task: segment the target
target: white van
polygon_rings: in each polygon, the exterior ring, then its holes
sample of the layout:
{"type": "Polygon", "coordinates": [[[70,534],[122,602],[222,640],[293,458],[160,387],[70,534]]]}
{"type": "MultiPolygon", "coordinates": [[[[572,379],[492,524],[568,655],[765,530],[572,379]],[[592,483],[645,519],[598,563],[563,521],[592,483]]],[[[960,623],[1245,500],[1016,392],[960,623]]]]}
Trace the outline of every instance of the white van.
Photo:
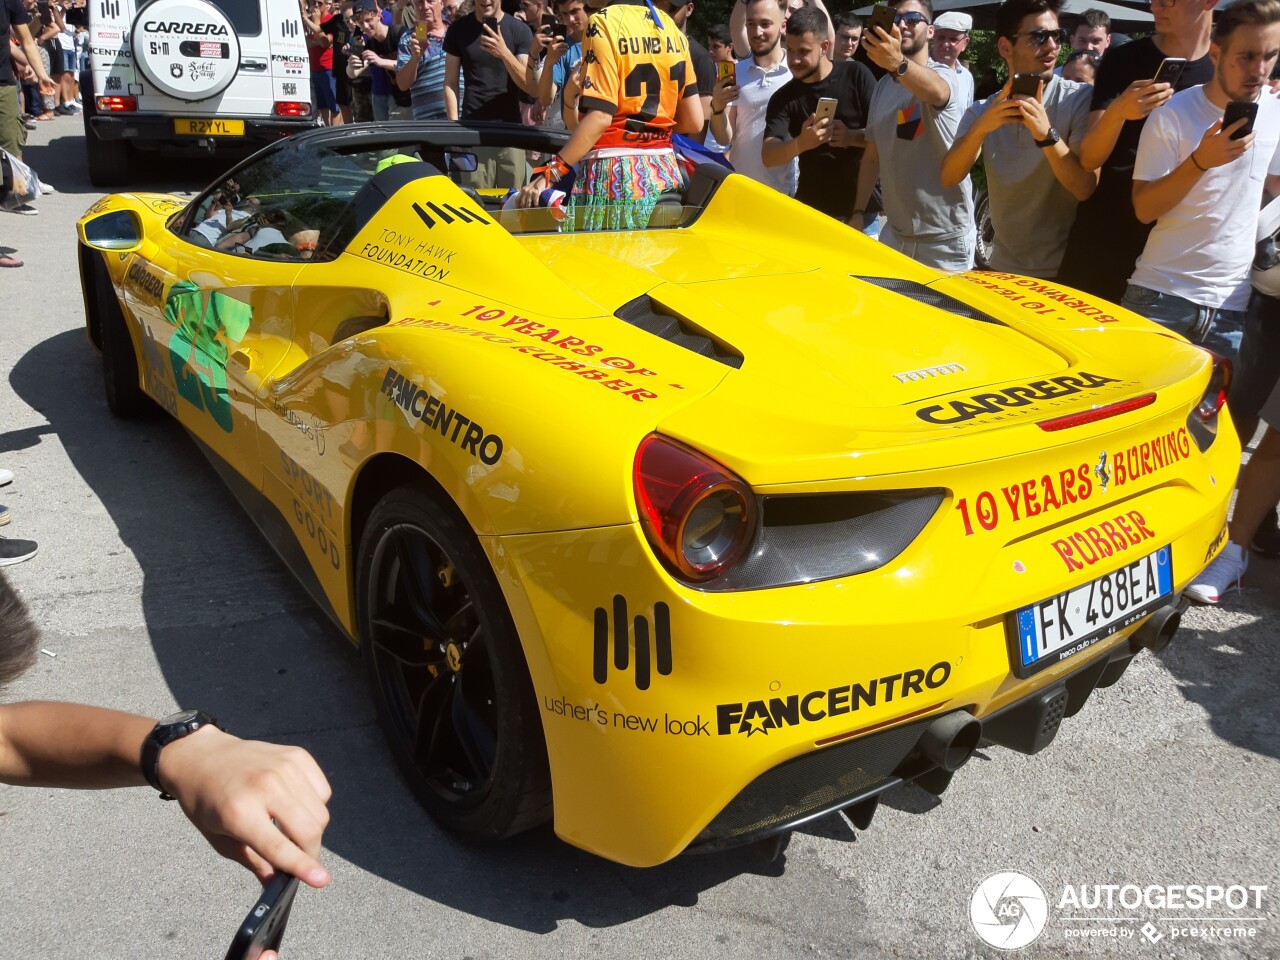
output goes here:
{"type": "Polygon", "coordinates": [[[275,139],[316,125],[311,99],[308,54],[297,0],[89,0],[90,68],[82,82],[86,142],[90,179],[97,186],[115,186],[129,177],[133,150],[195,151],[243,155],[275,139]]]}

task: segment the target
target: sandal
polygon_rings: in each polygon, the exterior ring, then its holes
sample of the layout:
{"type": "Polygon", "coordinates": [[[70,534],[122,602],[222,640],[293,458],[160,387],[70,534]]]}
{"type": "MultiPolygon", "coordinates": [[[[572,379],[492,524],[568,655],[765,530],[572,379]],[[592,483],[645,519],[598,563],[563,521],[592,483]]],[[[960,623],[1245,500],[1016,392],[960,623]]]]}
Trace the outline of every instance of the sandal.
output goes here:
{"type": "Polygon", "coordinates": [[[35,120],[40,122],[49,121],[56,119],[56,115],[53,113],[46,113],[35,117],[35,120]]]}
{"type": "Polygon", "coordinates": [[[24,266],[23,261],[17,259],[6,255],[0,255],[0,268],[18,268],[24,266]]]}

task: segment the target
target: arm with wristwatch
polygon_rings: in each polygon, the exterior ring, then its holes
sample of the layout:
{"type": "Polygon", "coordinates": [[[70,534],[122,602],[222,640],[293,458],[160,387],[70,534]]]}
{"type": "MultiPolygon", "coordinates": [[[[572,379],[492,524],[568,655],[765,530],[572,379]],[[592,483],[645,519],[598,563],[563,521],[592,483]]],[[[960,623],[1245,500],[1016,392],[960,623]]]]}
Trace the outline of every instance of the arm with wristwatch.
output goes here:
{"type": "Polygon", "coordinates": [[[293,874],[315,888],[329,883],[329,873],[317,860],[328,817],[329,784],[313,758],[302,748],[239,739],[221,730],[212,716],[198,711],[185,711],[160,721],[117,711],[69,703],[36,701],[0,705],[0,782],[23,786],[89,789],[152,785],[163,799],[176,799],[182,810],[218,853],[248,868],[264,883],[278,870],[293,874]]]}

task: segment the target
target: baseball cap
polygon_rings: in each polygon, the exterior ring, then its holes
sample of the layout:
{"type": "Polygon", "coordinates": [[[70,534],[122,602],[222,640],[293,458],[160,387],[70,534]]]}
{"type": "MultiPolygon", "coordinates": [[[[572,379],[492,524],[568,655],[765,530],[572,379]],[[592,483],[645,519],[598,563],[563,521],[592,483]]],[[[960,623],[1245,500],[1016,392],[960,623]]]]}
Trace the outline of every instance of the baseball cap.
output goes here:
{"type": "Polygon", "coordinates": [[[973,25],[973,19],[971,15],[955,11],[947,11],[936,17],[933,24],[936,29],[947,29],[965,33],[969,33],[973,25]]]}
{"type": "Polygon", "coordinates": [[[375,0],[355,0],[353,7],[353,15],[358,17],[363,14],[379,12],[375,0]]]}

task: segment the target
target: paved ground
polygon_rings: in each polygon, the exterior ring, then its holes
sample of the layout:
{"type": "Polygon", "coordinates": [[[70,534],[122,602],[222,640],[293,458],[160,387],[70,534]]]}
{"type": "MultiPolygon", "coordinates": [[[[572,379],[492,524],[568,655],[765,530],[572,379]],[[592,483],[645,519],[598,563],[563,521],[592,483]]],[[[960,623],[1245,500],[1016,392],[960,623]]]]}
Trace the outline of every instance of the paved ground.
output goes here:
{"type": "MultiPolygon", "coordinates": [[[[1280,737],[1278,727],[1280,564],[1257,563],[1248,590],[1225,610],[1193,610],[1173,646],[1158,658],[1144,654],[1118,685],[1098,693],[1045,753],[1031,758],[998,749],[981,752],[940,802],[913,788],[894,792],[866,833],[833,816],[796,835],[783,860],[766,865],[743,853],[684,859],[647,872],[618,867],[566,846],[545,831],[490,849],[467,848],[443,834],[421,813],[396,775],[379,735],[356,653],[319,616],[180,430],[164,421],[119,424],[103,406],[97,357],[85,340],[73,252],[75,219],[97,196],[84,175],[79,121],[61,118],[36,130],[27,156],[60,191],[41,200],[39,217],[0,216],[0,247],[18,247],[28,266],[0,277],[0,461],[19,476],[0,496],[17,514],[7,533],[39,540],[40,557],[10,571],[44,627],[47,655],[10,696],[83,700],[162,716],[177,705],[206,707],[243,735],[301,743],[314,752],[336,789],[325,858],[335,877],[329,890],[301,893],[285,943],[292,958],[591,958],[994,957],[969,926],[974,886],[997,870],[1025,871],[1049,891],[1050,925],[1024,956],[1280,957],[1280,827],[1280,737]],[[1058,910],[1064,884],[1266,884],[1260,909],[1200,911],[1257,930],[1253,939],[1204,941],[1175,937],[1171,910],[1058,910]],[[1080,940],[1067,930],[1113,927],[1132,935],[1080,940]],[[1149,918],[1163,939],[1150,944],[1136,931],[1149,918]],[[1121,922],[1063,921],[1062,917],[1123,917],[1121,922]]],[[[0,958],[219,957],[256,891],[250,875],[214,855],[174,808],[143,789],[96,794],[0,788],[0,958]]],[[[217,169],[177,163],[139,175],[177,190],[211,180],[217,169]]]]}

